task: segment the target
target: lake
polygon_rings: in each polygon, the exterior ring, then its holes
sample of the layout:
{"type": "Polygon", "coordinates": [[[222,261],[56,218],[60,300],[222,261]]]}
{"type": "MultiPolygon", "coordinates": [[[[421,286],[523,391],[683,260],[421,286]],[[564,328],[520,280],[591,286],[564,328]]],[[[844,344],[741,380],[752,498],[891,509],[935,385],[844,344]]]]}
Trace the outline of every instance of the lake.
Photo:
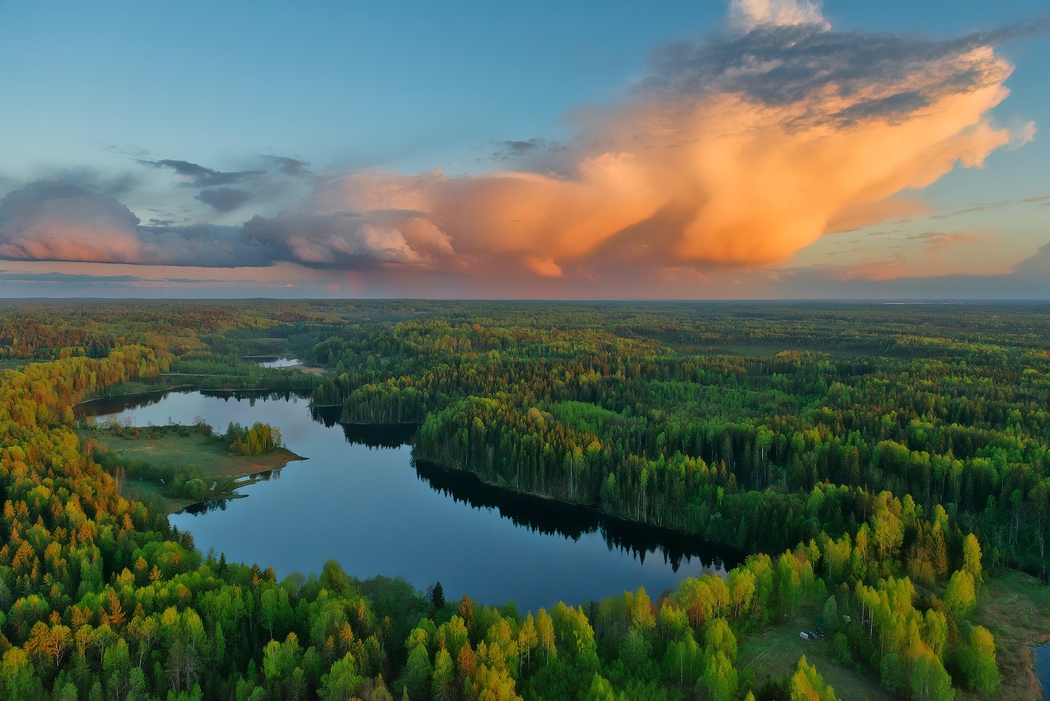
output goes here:
{"type": "Polygon", "coordinates": [[[1043,645],[1032,647],[1035,663],[1035,672],[1042,688],[1043,697],[1046,701],[1050,701],[1050,643],[1043,645]]]}
{"type": "Polygon", "coordinates": [[[198,416],[222,433],[231,421],[246,425],[259,421],[279,427],[286,447],[308,460],[292,462],[270,478],[239,490],[249,497],[170,516],[170,523],[193,534],[198,549],[224,552],[229,560],[272,566],[280,578],[293,572],[319,572],[325,560],[336,559],[349,574],[363,579],[377,574],[403,577],[421,590],[440,580],[449,600],[466,593],[482,603],[500,605],[512,599],[522,611],[551,606],[558,601],[576,604],[644,586],[654,599],[684,577],[724,572],[724,563],[734,565],[742,559],[738,552],[677,532],[604,517],[589,509],[516,494],[483,484],[472,475],[412,460],[410,444],[414,428],[345,426],[336,422],[339,410],[310,409],[307,400],[286,395],[210,396],[195,391],[158,393],[127,399],[108,399],[79,406],[78,415],[94,415],[100,420],[130,420],[133,425],[192,423],[198,416]]]}

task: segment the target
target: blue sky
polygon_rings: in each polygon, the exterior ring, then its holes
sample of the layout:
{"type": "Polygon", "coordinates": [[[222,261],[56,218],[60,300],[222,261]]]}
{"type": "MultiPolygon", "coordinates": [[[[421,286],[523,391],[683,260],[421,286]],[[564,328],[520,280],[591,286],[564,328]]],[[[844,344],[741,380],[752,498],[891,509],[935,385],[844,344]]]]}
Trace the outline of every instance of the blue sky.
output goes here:
{"type": "MultiPolygon", "coordinates": [[[[592,112],[615,110],[652,71],[649,60],[661,47],[730,31],[726,2],[432,3],[277,4],[272,3],[0,3],[0,194],[17,192],[37,181],[71,182],[102,197],[114,197],[145,225],[151,221],[237,228],[254,216],[274,219],[340,178],[364,169],[413,175],[439,168],[446,175],[558,169],[550,163],[517,163],[500,157],[506,140],[570,145],[592,129],[592,112]],[[207,206],[162,161],[183,161],[224,173],[265,171],[265,155],[306,161],[313,179],[291,182],[262,175],[243,206],[222,210],[207,206]]],[[[856,266],[895,265],[863,279],[885,286],[888,279],[949,276],[939,288],[949,297],[957,276],[1002,277],[1050,241],[1050,206],[1024,200],[1050,194],[1050,152],[1039,130],[1050,123],[1050,45],[1044,32],[995,44],[995,53],[1015,67],[1005,84],[1011,95],[984,112],[997,126],[1017,134],[1034,122],[1035,139],[990,150],[982,168],[955,168],[913,194],[925,207],[902,218],[878,220],[849,234],[877,244],[880,231],[893,229],[898,248],[872,244],[859,254],[851,253],[841,234],[829,234],[777,258],[727,266],[701,252],[689,258],[703,284],[656,284],[657,274],[640,273],[628,289],[639,296],[726,296],[707,283],[734,278],[741,296],[793,296],[792,285],[770,282],[769,269],[782,279],[804,269],[806,279],[843,259],[856,266]]],[[[206,282],[151,286],[159,294],[265,294],[276,283],[303,294],[422,294],[484,296],[501,292],[456,268],[430,265],[431,255],[415,250],[407,257],[378,260],[377,265],[312,265],[310,258],[278,259],[255,286],[245,274],[192,273],[206,282]]],[[[932,1],[829,2],[819,8],[835,32],[921,33],[940,40],[1046,17],[1047,3],[1022,0],[1001,3],[932,1]]],[[[92,266],[69,267],[80,259],[10,254],[0,294],[141,294],[115,278],[171,279],[170,260],[85,258],[92,266]],[[97,284],[28,281],[59,272],[97,277],[97,284]]],[[[610,272],[570,272],[569,253],[563,258],[526,257],[525,269],[542,272],[512,289],[525,296],[607,296],[610,272]]],[[[852,272],[803,293],[838,295],[852,272]]],[[[458,252],[457,233],[442,229],[458,252]]]]}

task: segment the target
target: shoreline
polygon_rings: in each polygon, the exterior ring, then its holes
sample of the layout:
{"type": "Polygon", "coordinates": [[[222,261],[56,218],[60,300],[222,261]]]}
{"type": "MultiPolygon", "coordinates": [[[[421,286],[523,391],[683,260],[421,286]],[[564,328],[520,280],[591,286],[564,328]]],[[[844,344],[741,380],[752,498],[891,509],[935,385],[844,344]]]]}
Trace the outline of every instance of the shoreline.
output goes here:
{"type": "Polygon", "coordinates": [[[421,462],[433,467],[460,475],[468,475],[486,488],[497,490],[505,494],[540,500],[561,508],[582,510],[591,514],[600,521],[627,528],[650,529],[684,539],[697,539],[703,543],[727,551],[727,554],[737,555],[741,563],[751,553],[734,545],[711,539],[699,534],[668,526],[630,519],[614,514],[610,514],[591,504],[561,500],[555,497],[497,484],[490,482],[471,470],[449,466],[429,458],[417,458],[413,456],[413,462],[421,462]]]}

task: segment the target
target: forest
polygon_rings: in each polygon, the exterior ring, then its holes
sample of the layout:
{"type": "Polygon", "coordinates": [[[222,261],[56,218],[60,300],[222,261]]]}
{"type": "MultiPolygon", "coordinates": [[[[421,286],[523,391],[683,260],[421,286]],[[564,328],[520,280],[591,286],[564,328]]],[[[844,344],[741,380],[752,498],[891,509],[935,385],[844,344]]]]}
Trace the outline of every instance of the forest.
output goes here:
{"type": "MultiPolygon", "coordinates": [[[[240,303],[8,303],[0,309],[0,543],[0,701],[378,699],[631,701],[645,699],[749,700],[862,698],[851,688],[832,688],[828,676],[869,680],[885,697],[934,701],[961,698],[1022,698],[1032,673],[1009,615],[1030,606],[1024,629],[1050,638],[1045,596],[1050,528],[1050,309],[1036,305],[627,304],[253,301],[240,303]],[[182,386],[213,390],[296,392],[318,407],[335,407],[346,426],[411,426],[415,460],[472,473],[493,487],[586,506],[609,515],[740,548],[747,559],[721,576],[684,577],[672,592],[627,591],[600,601],[553,602],[535,612],[446,597],[439,583],[422,592],[403,580],[349,576],[349,563],[326,562],[319,573],[278,575],[265,563],[239,563],[196,549],[191,533],[171,528],[163,511],[122,493],[119,478],[129,465],[91,449],[78,435],[73,406],[110,395],[182,386]],[[762,662],[742,663],[745,647],[802,612],[821,623],[811,647],[781,676],[761,674],[762,662]],[[259,367],[251,358],[293,356],[318,372],[259,367]],[[1009,585],[1023,593],[1008,608],[999,594],[1009,585]]],[[[231,453],[266,452],[282,445],[276,427],[230,425],[225,436],[231,453]]]]}

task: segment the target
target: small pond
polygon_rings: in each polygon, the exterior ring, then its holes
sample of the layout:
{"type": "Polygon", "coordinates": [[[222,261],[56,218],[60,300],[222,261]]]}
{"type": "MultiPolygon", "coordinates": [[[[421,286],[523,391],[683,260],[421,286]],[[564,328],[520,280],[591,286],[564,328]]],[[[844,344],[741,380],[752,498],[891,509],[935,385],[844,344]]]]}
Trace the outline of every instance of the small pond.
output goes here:
{"type": "Polygon", "coordinates": [[[280,578],[294,571],[319,572],[326,559],[337,559],[349,574],[362,578],[379,574],[404,577],[421,590],[440,580],[449,599],[466,593],[483,603],[500,604],[513,599],[523,612],[559,602],[580,603],[643,586],[654,598],[684,577],[716,572],[741,560],[739,553],[684,534],[604,517],[589,509],[516,494],[480,483],[473,475],[413,461],[409,444],[414,428],[343,426],[335,421],[339,414],[310,408],[306,400],[289,395],[207,396],[199,392],[173,392],[82,404],[79,414],[131,421],[134,425],[192,423],[198,416],[222,432],[231,421],[247,426],[259,420],[279,427],[287,448],[308,459],[291,463],[268,479],[241,489],[246,497],[170,516],[171,524],[192,532],[198,549],[224,552],[228,559],[274,567],[280,578]]]}

